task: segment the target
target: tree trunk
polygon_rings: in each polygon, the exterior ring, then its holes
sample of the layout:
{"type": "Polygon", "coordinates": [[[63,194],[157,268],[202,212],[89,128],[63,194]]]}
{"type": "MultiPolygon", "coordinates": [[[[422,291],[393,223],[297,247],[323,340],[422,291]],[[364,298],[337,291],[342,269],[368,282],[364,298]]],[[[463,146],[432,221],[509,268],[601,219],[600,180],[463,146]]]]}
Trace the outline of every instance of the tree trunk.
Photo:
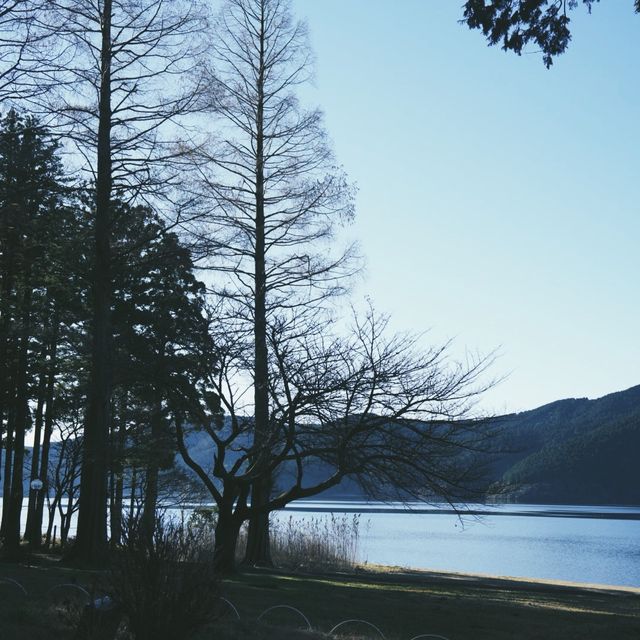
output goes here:
{"type": "Polygon", "coordinates": [[[57,493],[54,497],[53,502],[49,504],[48,513],[48,522],[47,529],[45,537],[45,547],[48,548],[51,546],[52,538],[52,532],[54,527],[55,515],[60,497],[57,493]]]}
{"type": "MultiPolygon", "coordinates": [[[[264,173],[264,78],[265,30],[264,7],[261,6],[262,13],[261,20],[259,76],[257,80],[258,97],[256,119],[256,156],[255,229],[256,233],[255,246],[255,296],[254,331],[255,353],[254,401],[255,409],[254,440],[255,458],[254,463],[256,478],[252,485],[251,496],[252,507],[261,507],[269,501],[271,481],[263,469],[268,462],[269,428],[268,354],[266,332],[266,309],[265,222],[264,173]]],[[[247,548],[245,558],[247,564],[259,566],[272,566],[269,547],[269,513],[254,514],[249,521],[247,548]]]]}
{"type": "MultiPolygon", "coordinates": [[[[69,477],[69,486],[67,492],[67,505],[63,516],[61,512],[61,546],[65,546],[68,540],[68,536],[75,508],[76,493],[75,484],[77,477],[72,470],[69,477]]],[[[72,469],[76,466],[78,461],[75,452],[71,461],[72,469]]]]}
{"type": "Polygon", "coordinates": [[[135,503],[137,487],[137,469],[134,465],[132,468],[132,473],[130,489],[129,504],[129,508],[128,519],[130,524],[132,524],[136,517],[136,512],[135,503]]]}
{"type": "Polygon", "coordinates": [[[57,310],[54,312],[53,327],[53,334],[51,338],[46,397],[46,407],[44,419],[44,430],[41,454],[39,476],[43,483],[43,487],[36,497],[36,506],[35,513],[34,530],[41,531],[43,521],[44,505],[49,489],[48,477],[50,445],[53,428],[54,408],[54,396],[57,361],[57,353],[59,324],[59,316],[57,310]]]}
{"type": "Polygon", "coordinates": [[[21,333],[16,382],[16,414],[14,438],[13,464],[9,505],[9,510],[4,533],[4,543],[5,551],[8,556],[18,556],[20,549],[21,529],[20,525],[23,497],[23,481],[25,442],[25,437],[30,417],[28,391],[28,347],[31,334],[31,309],[32,295],[30,262],[27,261],[24,283],[24,289],[22,303],[21,333]]]}
{"type": "Polygon", "coordinates": [[[112,183],[111,138],[111,64],[112,60],[111,41],[112,0],[104,0],[101,29],[101,71],[97,152],[97,166],[95,228],[95,259],[93,279],[93,345],[88,407],[85,422],[77,537],[71,556],[74,560],[82,564],[101,565],[106,562],[108,550],[107,535],[107,506],[108,452],[111,392],[111,324],[110,320],[111,288],[110,210],[112,183]]]}
{"type": "Polygon", "coordinates": [[[13,408],[9,408],[7,419],[6,433],[5,438],[5,455],[3,477],[2,519],[0,525],[0,537],[4,538],[7,525],[7,521],[10,511],[11,486],[13,451],[13,436],[14,432],[13,421],[13,408]]]}
{"type": "Polygon", "coordinates": [[[66,457],[69,440],[61,440],[57,453],[57,458],[56,465],[51,478],[54,491],[54,495],[53,502],[49,504],[49,520],[46,538],[46,546],[49,547],[51,540],[51,531],[54,526],[54,521],[57,510],[62,511],[61,502],[64,495],[64,484],[62,481],[63,467],[66,457]]]}
{"type": "MultiPolygon", "coordinates": [[[[0,479],[3,477],[2,466],[3,442],[4,442],[4,409],[2,405],[2,401],[0,398],[0,479]]],[[[1,530],[1,522],[0,525],[0,538],[2,537],[1,530]]]]}
{"type": "Polygon", "coordinates": [[[124,485],[122,472],[114,473],[114,485],[112,490],[113,494],[111,510],[110,529],[111,527],[111,544],[116,546],[121,544],[122,538],[122,522],[124,485]]]}
{"type": "MultiPolygon", "coordinates": [[[[162,399],[157,388],[154,409],[151,419],[151,439],[150,456],[147,466],[145,491],[141,521],[141,531],[144,538],[151,545],[156,524],[156,516],[158,496],[158,483],[161,458],[165,457],[166,453],[165,449],[166,443],[164,438],[162,406],[162,399]]],[[[163,380],[164,366],[160,363],[158,375],[159,379],[163,380]]],[[[163,363],[164,350],[165,346],[162,346],[160,362],[163,363]]]]}
{"type": "Polygon", "coordinates": [[[128,400],[128,394],[126,390],[119,400],[118,407],[118,420],[116,425],[112,425],[111,446],[113,454],[111,461],[111,472],[112,482],[110,500],[110,529],[111,535],[110,542],[113,547],[121,544],[124,507],[124,484],[125,462],[124,456],[126,443],[126,427],[128,400]]]}
{"type": "Polygon", "coordinates": [[[151,420],[151,457],[147,464],[146,473],[146,479],[141,519],[140,523],[142,536],[149,544],[151,544],[155,527],[158,492],[159,461],[158,459],[159,452],[154,449],[160,439],[161,433],[161,414],[157,408],[151,420]]]}
{"type": "Polygon", "coordinates": [[[0,524],[0,537],[4,539],[11,510],[10,504],[11,496],[12,477],[14,449],[15,424],[17,408],[16,402],[17,392],[16,384],[18,374],[17,357],[14,352],[13,360],[10,372],[8,362],[8,383],[6,387],[6,395],[7,401],[6,405],[7,415],[6,419],[5,452],[3,479],[2,516],[0,524]]]}
{"type": "MultiPolygon", "coordinates": [[[[244,560],[245,564],[252,566],[264,566],[268,567],[273,566],[270,550],[270,542],[269,511],[263,510],[251,516],[249,520],[249,525],[246,550],[244,560]]],[[[264,479],[261,478],[252,484],[252,495],[251,499],[252,505],[264,505],[269,501],[271,485],[268,478],[264,479]]]]}
{"type": "MultiPolygon", "coordinates": [[[[9,463],[9,478],[10,474],[11,450],[9,445],[10,441],[9,420],[8,414],[9,410],[9,375],[10,367],[8,359],[9,353],[9,332],[11,321],[10,304],[13,288],[14,276],[13,271],[15,263],[14,253],[15,243],[10,238],[1,251],[3,267],[0,306],[0,467],[2,462],[2,445],[4,437],[7,444],[5,462],[5,470],[3,476],[4,484],[6,484],[7,474],[7,459],[9,463]],[[4,425],[5,414],[7,414],[6,437],[4,425]]],[[[4,489],[10,489],[10,485],[3,488],[3,495],[8,497],[8,492],[4,489]]],[[[4,516],[0,528],[0,538],[4,529],[4,516]]],[[[7,505],[3,501],[3,513],[6,513],[7,505]]],[[[3,216],[2,222],[3,226],[9,221],[3,216]]],[[[2,229],[2,237],[6,236],[5,229],[2,229]]]]}
{"type": "Polygon", "coordinates": [[[144,492],[144,497],[142,503],[142,512],[140,520],[140,530],[144,540],[150,545],[152,544],[154,531],[155,531],[158,490],[158,477],[159,471],[157,461],[152,461],[147,465],[144,492]]]}
{"type": "MultiPolygon", "coordinates": [[[[44,409],[46,398],[47,375],[46,364],[46,357],[49,349],[47,344],[42,350],[42,369],[40,373],[37,394],[37,404],[35,416],[35,424],[31,464],[30,481],[32,482],[39,477],[40,465],[41,439],[44,415],[44,409]]],[[[39,492],[31,488],[31,483],[30,483],[25,537],[33,548],[41,545],[41,530],[36,527],[37,510],[37,496],[39,492]]]]}
{"type": "Polygon", "coordinates": [[[220,508],[215,532],[214,562],[216,570],[222,574],[229,574],[235,572],[235,560],[236,550],[240,528],[243,520],[233,513],[233,505],[227,505],[220,508]]]}
{"type": "Polygon", "coordinates": [[[65,546],[67,537],[66,534],[68,530],[66,513],[62,505],[62,500],[60,500],[58,504],[58,514],[60,518],[60,545],[62,549],[65,546]]]}

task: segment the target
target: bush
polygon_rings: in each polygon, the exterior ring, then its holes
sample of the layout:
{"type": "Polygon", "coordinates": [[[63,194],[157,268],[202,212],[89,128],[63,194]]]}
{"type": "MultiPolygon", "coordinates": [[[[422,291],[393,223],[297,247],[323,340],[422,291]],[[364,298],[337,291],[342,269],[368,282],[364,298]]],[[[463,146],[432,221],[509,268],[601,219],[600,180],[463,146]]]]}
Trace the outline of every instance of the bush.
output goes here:
{"type": "Polygon", "coordinates": [[[125,527],[124,544],[114,555],[111,565],[111,583],[114,600],[126,617],[129,633],[136,640],[174,640],[178,638],[187,640],[199,630],[213,622],[219,609],[219,580],[216,575],[210,558],[203,559],[202,547],[199,540],[174,522],[158,519],[152,536],[144,535],[135,522],[128,522],[125,527]]]}
{"type": "Polygon", "coordinates": [[[189,534],[197,546],[201,549],[203,553],[208,552],[213,553],[215,544],[215,529],[217,524],[218,514],[218,509],[214,506],[208,507],[198,507],[193,510],[188,519],[186,526],[189,534]]]}

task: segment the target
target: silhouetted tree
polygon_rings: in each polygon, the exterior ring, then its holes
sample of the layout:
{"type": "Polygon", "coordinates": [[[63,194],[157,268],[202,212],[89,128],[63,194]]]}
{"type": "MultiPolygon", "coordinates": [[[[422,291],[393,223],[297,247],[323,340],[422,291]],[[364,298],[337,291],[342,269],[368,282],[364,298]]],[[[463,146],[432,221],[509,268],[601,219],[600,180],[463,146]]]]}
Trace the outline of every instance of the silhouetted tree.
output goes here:
{"type": "Polygon", "coordinates": [[[240,399],[233,395],[235,378],[245,356],[232,339],[216,336],[217,369],[206,382],[221,400],[227,415],[224,421],[215,403],[208,407],[196,390],[190,394],[184,385],[175,387],[182,395],[181,411],[175,411],[178,440],[184,460],[199,477],[218,506],[215,555],[218,566],[225,571],[233,569],[238,533],[243,522],[257,513],[266,513],[299,499],[312,497],[351,477],[372,497],[387,499],[466,499],[480,496],[483,468],[492,444],[490,423],[473,418],[474,399],[490,384],[481,380],[491,359],[479,358],[462,363],[449,362],[448,345],[422,350],[417,336],[390,334],[387,319],[370,309],[363,318],[355,314],[352,329],[345,337],[337,321],[316,316],[317,324],[274,327],[268,336],[272,354],[268,387],[272,404],[269,435],[257,453],[253,439],[253,420],[236,412],[240,399]],[[250,488],[260,474],[278,480],[263,503],[248,502],[250,488]],[[205,466],[191,454],[189,444],[198,432],[211,439],[211,460],[205,466]],[[254,461],[258,454],[262,457],[259,467],[254,461]]]}
{"type": "MultiPolygon", "coordinates": [[[[47,300],[51,298],[46,274],[57,238],[56,223],[66,210],[64,195],[67,191],[63,183],[57,144],[52,141],[47,131],[32,117],[21,117],[13,110],[3,120],[0,132],[0,247],[2,259],[0,297],[0,433],[5,432],[5,458],[4,462],[2,535],[5,547],[11,553],[17,552],[20,538],[20,516],[22,507],[25,434],[31,426],[32,417],[30,405],[31,382],[38,369],[38,356],[43,354],[48,332],[47,300]]],[[[38,384],[37,389],[40,402],[46,390],[46,384],[38,384]]]]}
{"type": "Polygon", "coordinates": [[[80,389],[71,387],[64,390],[58,399],[58,408],[59,418],[55,444],[55,463],[49,470],[47,498],[48,503],[49,519],[46,535],[46,546],[50,545],[56,512],[60,520],[60,543],[63,547],[67,543],[72,519],[78,508],[79,489],[82,449],[82,424],[85,399],[80,389]]]}
{"type": "MultiPolygon", "coordinates": [[[[147,207],[130,207],[120,203],[115,211],[114,248],[114,384],[125,404],[118,428],[124,430],[113,435],[120,443],[121,467],[123,454],[135,457],[138,468],[144,470],[144,499],[140,526],[142,532],[151,538],[156,521],[160,473],[173,467],[176,447],[169,418],[169,406],[174,375],[187,375],[190,368],[208,365],[183,357],[211,341],[204,312],[204,285],[195,278],[190,251],[173,232],[167,232],[162,220],[147,207]]],[[[122,499],[116,509],[122,511],[122,499]]]]}
{"type": "MultiPolygon", "coordinates": [[[[310,78],[310,56],[305,25],[292,20],[287,2],[280,0],[228,0],[218,18],[211,47],[210,106],[222,125],[221,134],[206,151],[201,148],[195,155],[208,215],[204,240],[211,253],[210,268],[215,271],[213,290],[224,303],[218,310],[225,323],[225,331],[245,347],[244,370],[252,382],[252,435],[254,479],[251,488],[252,505],[268,504],[271,485],[265,454],[273,427],[269,391],[269,326],[274,322],[291,322],[344,291],[347,279],[358,268],[353,247],[335,250],[335,227],[351,219],[353,212],[353,193],[328,146],[320,111],[302,109],[294,92],[310,78]]],[[[253,511],[249,526],[247,563],[269,565],[268,512],[253,511]]]]}
{"type": "Polygon", "coordinates": [[[38,16],[47,0],[0,0],[0,105],[8,111],[8,103],[14,105],[21,100],[41,94],[48,90],[49,86],[43,73],[49,68],[44,53],[48,34],[38,28],[38,16]]]}
{"type": "Polygon", "coordinates": [[[30,490],[25,535],[31,546],[40,545],[44,500],[48,492],[49,455],[54,423],[57,413],[54,409],[61,395],[71,389],[80,388],[86,399],[86,389],[88,312],[87,303],[89,276],[87,269],[87,247],[90,230],[81,200],[75,198],[65,207],[58,210],[47,226],[48,233],[43,236],[47,258],[44,285],[40,296],[39,309],[41,330],[35,337],[41,353],[34,366],[35,405],[34,428],[30,480],[41,479],[45,487],[40,491],[30,490]]]}
{"type": "MultiPolygon", "coordinates": [[[[482,0],[467,0],[464,5],[464,17],[462,21],[473,29],[481,29],[491,46],[500,43],[505,52],[510,50],[520,55],[525,47],[531,43],[543,54],[543,60],[547,68],[551,66],[555,57],[565,52],[571,39],[569,12],[582,4],[591,12],[592,6],[600,0],[493,0],[489,2],[482,0]]],[[[635,0],[635,11],[640,14],[640,0],[635,0]]]]}
{"type": "Polygon", "coordinates": [[[112,388],[112,335],[111,308],[113,295],[112,254],[113,199],[158,198],[171,179],[167,173],[160,171],[174,154],[169,145],[169,124],[195,107],[197,92],[189,83],[198,77],[193,55],[197,52],[196,37],[203,26],[195,2],[152,0],[48,0],[45,11],[39,14],[38,27],[45,33],[55,34],[55,44],[47,76],[57,88],[39,101],[42,109],[55,114],[57,123],[67,139],[74,143],[95,183],[95,214],[93,220],[92,317],[92,354],[84,439],[84,451],[77,539],[73,552],[80,562],[103,562],[107,552],[107,480],[112,388]]]}

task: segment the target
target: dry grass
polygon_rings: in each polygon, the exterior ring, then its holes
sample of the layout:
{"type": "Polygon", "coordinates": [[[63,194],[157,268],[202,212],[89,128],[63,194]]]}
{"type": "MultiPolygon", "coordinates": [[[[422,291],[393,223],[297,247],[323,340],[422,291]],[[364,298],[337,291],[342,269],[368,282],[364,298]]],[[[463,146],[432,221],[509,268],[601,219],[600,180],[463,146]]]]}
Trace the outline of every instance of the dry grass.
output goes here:
{"type": "MultiPolygon", "coordinates": [[[[270,522],[271,555],[275,566],[290,571],[346,571],[355,569],[359,561],[360,524],[361,514],[346,514],[338,515],[330,513],[321,516],[316,516],[303,519],[290,516],[285,522],[274,518],[270,522]]],[[[246,524],[240,532],[236,554],[237,563],[241,563],[244,557],[247,533],[246,524]]]]}
{"type": "Polygon", "coordinates": [[[275,566],[290,570],[325,570],[344,571],[353,569],[358,564],[358,551],[360,536],[360,514],[350,514],[336,515],[332,513],[322,517],[314,517],[302,520],[291,517],[285,522],[275,521],[271,524],[271,552],[275,566]]]}

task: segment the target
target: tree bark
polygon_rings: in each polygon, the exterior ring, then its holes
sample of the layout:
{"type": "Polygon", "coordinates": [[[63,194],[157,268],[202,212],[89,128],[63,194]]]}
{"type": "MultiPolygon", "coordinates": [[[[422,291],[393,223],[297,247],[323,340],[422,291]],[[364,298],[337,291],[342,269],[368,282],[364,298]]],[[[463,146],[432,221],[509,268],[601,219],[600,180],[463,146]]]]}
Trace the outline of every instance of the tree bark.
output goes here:
{"type": "Polygon", "coordinates": [[[45,547],[50,548],[52,541],[52,532],[53,532],[55,516],[60,497],[57,493],[54,497],[53,502],[49,505],[48,512],[48,522],[47,529],[45,537],[45,547]]]}
{"type": "Polygon", "coordinates": [[[130,526],[132,524],[137,516],[136,511],[136,504],[137,478],[137,469],[134,465],[132,468],[131,485],[130,484],[129,506],[128,518],[130,526]]]}
{"type": "Polygon", "coordinates": [[[111,534],[110,543],[116,546],[120,544],[122,539],[122,523],[123,505],[124,485],[122,472],[114,474],[114,481],[110,524],[111,534]]]}
{"type": "MultiPolygon", "coordinates": [[[[252,515],[249,520],[249,525],[246,550],[245,554],[244,563],[253,566],[264,566],[268,567],[273,566],[270,550],[269,510],[264,509],[252,515]]],[[[271,487],[269,478],[262,478],[253,482],[251,497],[252,507],[255,505],[264,505],[268,503],[270,496],[271,487]]]]}
{"type": "MultiPolygon", "coordinates": [[[[2,463],[2,446],[3,440],[6,436],[6,444],[5,471],[3,475],[6,484],[7,473],[6,468],[7,459],[9,462],[9,472],[10,474],[11,450],[9,444],[9,422],[8,411],[9,407],[8,396],[9,367],[8,358],[9,353],[10,301],[13,284],[14,251],[13,242],[9,241],[2,248],[3,265],[2,284],[0,303],[0,405],[0,468],[2,463]],[[6,415],[6,429],[5,426],[5,413],[6,415]]],[[[7,504],[3,504],[3,514],[7,508],[7,504]]],[[[0,526],[0,537],[4,527],[0,526]]],[[[2,495],[8,496],[7,492],[2,495]]]]}
{"type": "Polygon", "coordinates": [[[125,435],[127,395],[125,392],[119,403],[119,417],[117,425],[111,424],[111,470],[109,500],[111,518],[110,522],[111,534],[110,542],[112,546],[118,546],[122,540],[122,514],[124,498],[124,463],[123,459],[126,435],[125,435]]]}
{"type": "Polygon", "coordinates": [[[111,40],[112,0],[104,0],[102,17],[101,70],[97,151],[97,166],[95,228],[95,261],[93,279],[93,332],[92,361],[88,407],[85,422],[77,537],[71,556],[77,563],[100,566],[106,562],[108,550],[107,537],[107,508],[108,452],[112,377],[111,366],[111,276],[110,217],[112,181],[111,138],[112,111],[111,106],[111,65],[112,61],[111,40]]]}
{"type": "Polygon", "coordinates": [[[14,447],[15,425],[17,407],[16,403],[17,391],[16,384],[18,373],[16,355],[14,351],[12,366],[7,362],[6,407],[5,459],[4,458],[3,481],[2,514],[0,525],[0,538],[4,538],[10,513],[10,508],[14,447]]]}
{"type": "Polygon", "coordinates": [[[14,432],[14,421],[13,417],[15,413],[13,406],[9,406],[8,410],[6,431],[5,440],[5,455],[3,475],[3,480],[2,517],[0,525],[0,538],[4,538],[10,511],[11,485],[12,473],[13,450],[14,432]]]}

